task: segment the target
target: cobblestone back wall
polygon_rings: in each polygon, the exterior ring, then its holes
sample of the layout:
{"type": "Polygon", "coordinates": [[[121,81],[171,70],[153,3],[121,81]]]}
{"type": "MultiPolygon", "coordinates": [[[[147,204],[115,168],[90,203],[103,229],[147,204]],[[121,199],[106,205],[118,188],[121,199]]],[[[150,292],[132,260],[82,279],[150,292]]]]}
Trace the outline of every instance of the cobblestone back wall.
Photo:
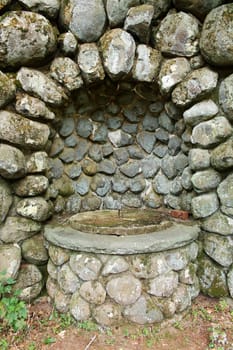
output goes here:
{"type": "Polygon", "coordinates": [[[132,207],[167,207],[188,210],[201,223],[204,252],[200,266],[201,289],[211,295],[233,295],[233,251],[232,247],[233,221],[233,149],[232,145],[233,81],[232,67],[233,63],[232,36],[233,30],[233,4],[229,1],[181,1],[177,0],[143,1],[80,0],[64,1],[9,1],[0,6],[0,177],[0,267],[10,276],[15,277],[25,299],[39,295],[43,284],[41,271],[46,267],[48,255],[43,243],[43,225],[53,215],[105,208],[132,207]],[[217,280],[225,288],[212,288],[217,280]]]}

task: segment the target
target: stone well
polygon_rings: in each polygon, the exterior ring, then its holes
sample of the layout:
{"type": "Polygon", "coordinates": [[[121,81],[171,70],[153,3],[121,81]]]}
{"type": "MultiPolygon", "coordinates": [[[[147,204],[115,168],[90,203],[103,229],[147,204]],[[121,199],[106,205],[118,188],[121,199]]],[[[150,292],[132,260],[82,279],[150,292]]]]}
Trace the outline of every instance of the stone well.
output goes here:
{"type": "MultiPolygon", "coordinates": [[[[197,263],[198,247],[197,240],[199,232],[199,227],[190,222],[185,224],[180,222],[166,221],[157,224],[153,222],[153,211],[141,210],[123,212],[123,219],[118,217],[118,211],[103,211],[100,218],[97,212],[83,213],[70,218],[67,223],[59,224],[55,223],[45,226],[45,236],[49,253],[47,290],[57,309],[61,312],[70,312],[77,321],[82,321],[91,318],[100,324],[108,326],[121,323],[125,320],[141,324],[161,322],[182,312],[190,306],[192,299],[198,295],[200,290],[197,274],[197,263]],[[150,221],[146,223],[149,213],[150,221]],[[140,221],[135,217],[140,215],[140,221]]],[[[154,216],[158,216],[158,212],[154,212],[154,216]]]]}
{"type": "MultiPolygon", "coordinates": [[[[192,284],[186,283],[184,275],[197,274],[201,292],[213,297],[233,296],[233,69],[233,3],[228,0],[204,1],[160,0],[50,0],[46,1],[6,0],[0,4],[0,245],[0,270],[17,281],[15,287],[22,290],[21,298],[29,301],[38,297],[46,284],[51,297],[57,288],[57,271],[64,271],[73,276],[82,292],[94,293],[93,281],[84,281],[69,267],[74,255],[102,254],[94,257],[101,267],[97,275],[101,298],[114,304],[114,312],[129,317],[138,309],[137,302],[144,308],[144,320],[147,314],[149,298],[159,300],[160,296],[149,293],[155,288],[151,281],[168,274],[168,285],[178,285],[167,298],[171,303],[171,314],[180,308],[176,294],[189,292],[188,302],[197,292],[196,277],[192,284]],[[192,239],[182,247],[169,246],[173,241],[168,242],[168,250],[119,255],[116,266],[129,266],[119,276],[130,276],[139,288],[138,298],[125,306],[110,290],[113,275],[102,276],[112,254],[74,250],[71,245],[68,252],[61,247],[46,249],[44,236],[50,229],[49,220],[65,221],[67,217],[86,212],[109,210],[165,210],[185,210],[200,228],[198,241],[199,255],[194,262],[194,254],[184,253],[186,260],[181,272],[169,264],[168,254],[183,255],[183,251],[196,246],[192,239]],[[151,278],[136,276],[132,266],[145,254],[151,254],[152,265],[161,257],[163,269],[154,272],[149,269],[151,278]],[[57,263],[51,255],[52,249],[62,254],[57,263]],[[51,275],[46,283],[47,264],[51,275]]],[[[67,308],[71,292],[64,292],[63,275],[59,274],[61,298],[54,301],[60,310],[67,308]]],[[[88,316],[92,312],[94,303],[80,296],[82,307],[88,316]]],[[[156,300],[156,308],[157,319],[166,317],[166,313],[156,300]]],[[[98,234],[96,248],[105,239],[98,234]]],[[[68,237],[72,229],[68,228],[63,235],[68,237]]],[[[132,236],[123,238],[132,245],[132,236]]],[[[175,242],[180,235],[175,231],[175,242]]]]}

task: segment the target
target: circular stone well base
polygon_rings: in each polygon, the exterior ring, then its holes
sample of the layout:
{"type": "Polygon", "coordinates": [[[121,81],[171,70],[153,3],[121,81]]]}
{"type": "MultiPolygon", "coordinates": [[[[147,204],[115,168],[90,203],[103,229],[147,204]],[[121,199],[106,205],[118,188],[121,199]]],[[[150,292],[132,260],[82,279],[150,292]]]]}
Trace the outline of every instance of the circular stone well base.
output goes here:
{"type": "MultiPolygon", "coordinates": [[[[141,234],[133,234],[133,229],[143,227],[140,215],[136,216],[137,220],[127,226],[123,226],[123,219],[119,216],[119,227],[130,228],[130,235],[103,235],[83,232],[70,226],[78,225],[93,226],[97,223],[101,230],[108,224],[112,224],[111,228],[115,229],[114,220],[118,222],[117,212],[109,213],[106,221],[100,219],[104,212],[99,212],[100,216],[95,211],[92,222],[85,218],[86,213],[79,214],[62,225],[56,224],[50,224],[45,227],[45,236],[48,245],[50,259],[48,265],[49,277],[47,283],[47,290],[57,309],[62,312],[68,312],[78,321],[86,320],[92,318],[99,324],[108,326],[126,321],[143,324],[160,322],[181,313],[191,305],[191,301],[199,294],[199,284],[196,274],[197,267],[195,263],[198,252],[198,244],[194,241],[198,238],[199,229],[197,225],[185,224],[174,222],[158,230],[158,223],[153,222],[147,225],[157,227],[154,231],[141,234]],[[112,214],[115,220],[110,219],[112,214]],[[79,215],[83,220],[78,220],[79,215]]],[[[130,222],[125,212],[125,219],[130,222]]]]}

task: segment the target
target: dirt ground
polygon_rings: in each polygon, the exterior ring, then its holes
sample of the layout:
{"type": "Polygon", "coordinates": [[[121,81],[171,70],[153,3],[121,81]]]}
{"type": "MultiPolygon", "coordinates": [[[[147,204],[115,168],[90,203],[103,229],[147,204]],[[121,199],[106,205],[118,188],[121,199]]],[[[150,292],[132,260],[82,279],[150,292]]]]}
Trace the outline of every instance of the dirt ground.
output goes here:
{"type": "Polygon", "coordinates": [[[27,325],[27,330],[16,333],[13,333],[8,330],[2,330],[0,333],[0,350],[108,350],[144,350],[148,349],[159,350],[205,350],[209,349],[222,350],[233,350],[233,301],[228,299],[217,300],[200,295],[194,302],[192,307],[182,318],[160,326],[156,325],[151,325],[137,326],[133,324],[125,324],[118,327],[107,328],[101,327],[92,322],[87,321],[74,324],[72,319],[67,316],[58,314],[49,303],[46,297],[41,298],[39,302],[29,306],[27,325]]]}

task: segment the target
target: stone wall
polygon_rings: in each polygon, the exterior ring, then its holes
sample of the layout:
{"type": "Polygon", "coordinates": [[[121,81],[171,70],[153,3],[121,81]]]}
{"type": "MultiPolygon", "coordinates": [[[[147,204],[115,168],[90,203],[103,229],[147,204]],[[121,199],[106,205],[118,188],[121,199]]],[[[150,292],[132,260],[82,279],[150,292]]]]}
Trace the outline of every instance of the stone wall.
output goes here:
{"type": "Polygon", "coordinates": [[[0,131],[0,264],[9,276],[16,278],[26,300],[39,294],[43,284],[42,276],[48,257],[43,241],[43,225],[54,214],[72,214],[80,211],[122,207],[155,208],[162,206],[190,211],[195,219],[200,220],[202,232],[201,240],[204,248],[199,271],[201,287],[204,292],[212,296],[233,295],[233,254],[232,250],[233,218],[233,194],[232,183],[233,151],[232,143],[233,83],[232,64],[233,3],[228,1],[134,0],[117,2],[113,0],[9,1],[0,6],[0,118],[1,122],[0,131]]]}

